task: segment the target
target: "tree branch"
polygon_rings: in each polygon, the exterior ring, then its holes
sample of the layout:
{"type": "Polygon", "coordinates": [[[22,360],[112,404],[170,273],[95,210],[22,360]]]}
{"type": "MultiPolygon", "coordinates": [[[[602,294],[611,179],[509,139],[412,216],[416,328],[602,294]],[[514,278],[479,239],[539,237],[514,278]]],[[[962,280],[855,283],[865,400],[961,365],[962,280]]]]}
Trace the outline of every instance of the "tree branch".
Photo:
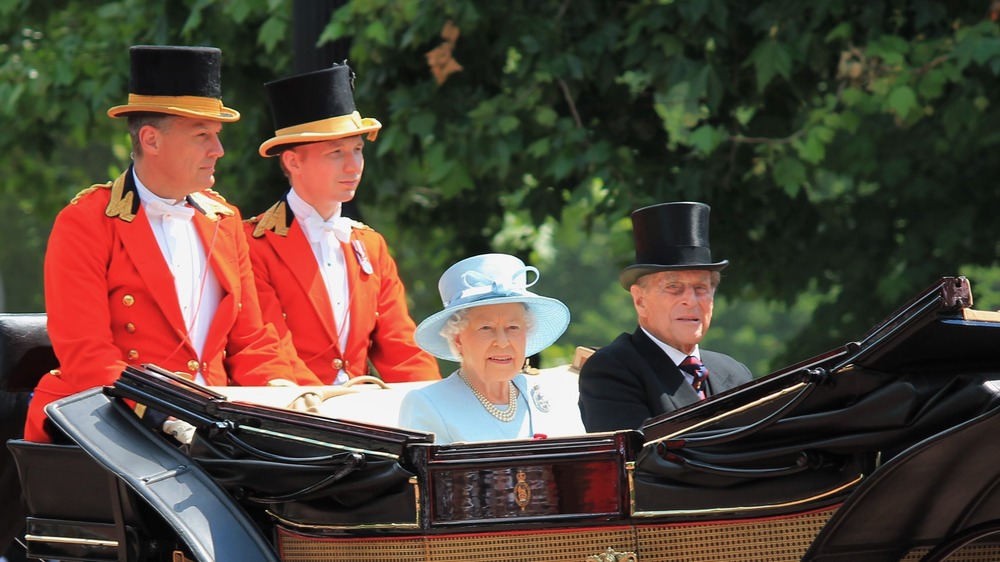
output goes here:
{"type": "Polygon", "coordinates": [[[748,137],[741,135],[731,135],[728,139],[730,142],[742,144],[767,144],[771,145],[788,144],[806,134],[807,129],[803,128],[789,136],[782,138],[752,137],[748,137]]]}
{"type": "Polygon", "coordinates": [[[571,96],[567,85],[562,79],[558,79],[558,83],[563,93],[565,99],[568,104],[577,128],[583,128],[582,121],[578,113],[574,102],[571,96]]]}

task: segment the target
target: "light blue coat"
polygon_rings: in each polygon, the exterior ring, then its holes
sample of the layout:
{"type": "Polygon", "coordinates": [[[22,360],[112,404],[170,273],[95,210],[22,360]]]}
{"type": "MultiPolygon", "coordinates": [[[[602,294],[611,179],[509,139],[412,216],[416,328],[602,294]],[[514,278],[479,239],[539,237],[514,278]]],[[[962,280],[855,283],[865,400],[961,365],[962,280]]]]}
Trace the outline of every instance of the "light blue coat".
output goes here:
{"type": "Polygon", "coordinates": [[[519,392],[517,415],[511,422],[502,422],[488,412],[461,378],[455,373],[445,379],[408,393],[401,403],[398,426],[435,433],[435,443],[469,442],[532,438],[541,435],[549,437],[585,434],[579,410],[574,401],[546,394],[543,384],[522,374],[516,375],[513,381],[519,392]]]}

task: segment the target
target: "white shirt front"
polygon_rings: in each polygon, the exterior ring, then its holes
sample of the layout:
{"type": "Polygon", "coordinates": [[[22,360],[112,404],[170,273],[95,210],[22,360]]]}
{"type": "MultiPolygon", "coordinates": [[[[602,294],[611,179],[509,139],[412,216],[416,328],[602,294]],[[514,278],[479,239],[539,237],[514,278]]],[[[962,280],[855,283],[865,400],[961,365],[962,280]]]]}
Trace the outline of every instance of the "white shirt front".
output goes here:
{"type": "MultiPolygon", "coordinates": [[[[206,252],[192,221],[195,211],[183,199],[179,201],[165,199],[154,195],[132,171],[140,201],[145,207],[148,220],[161,252],[172,274],[177,298],[190,342],[200,360],[202,356],[207,335],[221,298],[221,285],[208,263],[206,252]]],[[[200,369],[195,375],[195,382],[206,383],[200,369]]]]}
{"type": "MultiPolygon", "coordinates": [[[[331,302],[333,318],[336,327],[339,347],[342,351],[346,349],[350,319],[350,294],[346,261],[343,244],[350,243],[351,229],[351,222],[342,216],[340,207],[329,220],[324,221],[321,215],[298,195],[293,187],[288,193],[287,200],[289,206],[310,243],[331,302]]],[[[347,381],[350,377],[344,369],[340,369],[334,384],[339,384],[347,381]]]]}
{"type": "MultiPolygon", "coordinates": [[[[668,355],[675,365],[679,366],[680,364],[688,355],[659,340],[644,328],[640,327],[644,333],[661,349],[668,355]]],[[[694,377],[682,368],[681,371],[688,383],[693,385],[694,377]]],[[[700,348],[696,345],[694,349],[690,355],[700,360],[700,348]]]]}

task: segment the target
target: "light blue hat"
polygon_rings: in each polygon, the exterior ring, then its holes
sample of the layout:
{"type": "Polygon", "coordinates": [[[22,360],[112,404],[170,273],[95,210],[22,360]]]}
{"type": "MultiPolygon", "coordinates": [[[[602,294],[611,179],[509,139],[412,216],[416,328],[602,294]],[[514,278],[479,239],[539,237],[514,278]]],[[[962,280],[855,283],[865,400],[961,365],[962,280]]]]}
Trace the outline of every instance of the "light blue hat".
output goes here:
{"type": "Polygon", "coordinates": [[[424,350],[439,358],[460,362],[460,358],[452,353],[446,340],[439,334],[449,318],[457,311],[478,306],[512,303],[524,303],[533,314],[535,320],[533,329],[527,335],[525,356],[534,355],[552,344],[565,332],[570,320],[569,308],[559,300],[534,294],[526,289],[536,283],[541,275],[535,267],[527,266],[515,256],[504,254],[484,254],[467,258],[451,266],[441,277],[438,286],[445,309],[428,317],[417,326],[415,334],[416,343],[424,350]],[[528,284],[528,272],[534,273],[534,279],[528,284]]]}

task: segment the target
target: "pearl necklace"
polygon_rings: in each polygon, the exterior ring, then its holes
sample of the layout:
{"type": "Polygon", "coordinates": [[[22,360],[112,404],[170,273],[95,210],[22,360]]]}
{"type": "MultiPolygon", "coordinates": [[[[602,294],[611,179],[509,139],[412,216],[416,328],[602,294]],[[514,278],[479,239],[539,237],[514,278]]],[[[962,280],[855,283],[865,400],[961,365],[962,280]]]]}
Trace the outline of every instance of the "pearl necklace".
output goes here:
{"type": "Polygon", "coordinates": [[[510,381],[508,381],[509,392],[508,395],[508,406],[506,410],[501,411],[481,393],[475,388],[460,369],[458,372],[459,377],[463,380],[483,406],[492,416],[503,422],[509,422],[513,420],[517,413],[517,403],[518,391],[515,385],[510,381]]]}

